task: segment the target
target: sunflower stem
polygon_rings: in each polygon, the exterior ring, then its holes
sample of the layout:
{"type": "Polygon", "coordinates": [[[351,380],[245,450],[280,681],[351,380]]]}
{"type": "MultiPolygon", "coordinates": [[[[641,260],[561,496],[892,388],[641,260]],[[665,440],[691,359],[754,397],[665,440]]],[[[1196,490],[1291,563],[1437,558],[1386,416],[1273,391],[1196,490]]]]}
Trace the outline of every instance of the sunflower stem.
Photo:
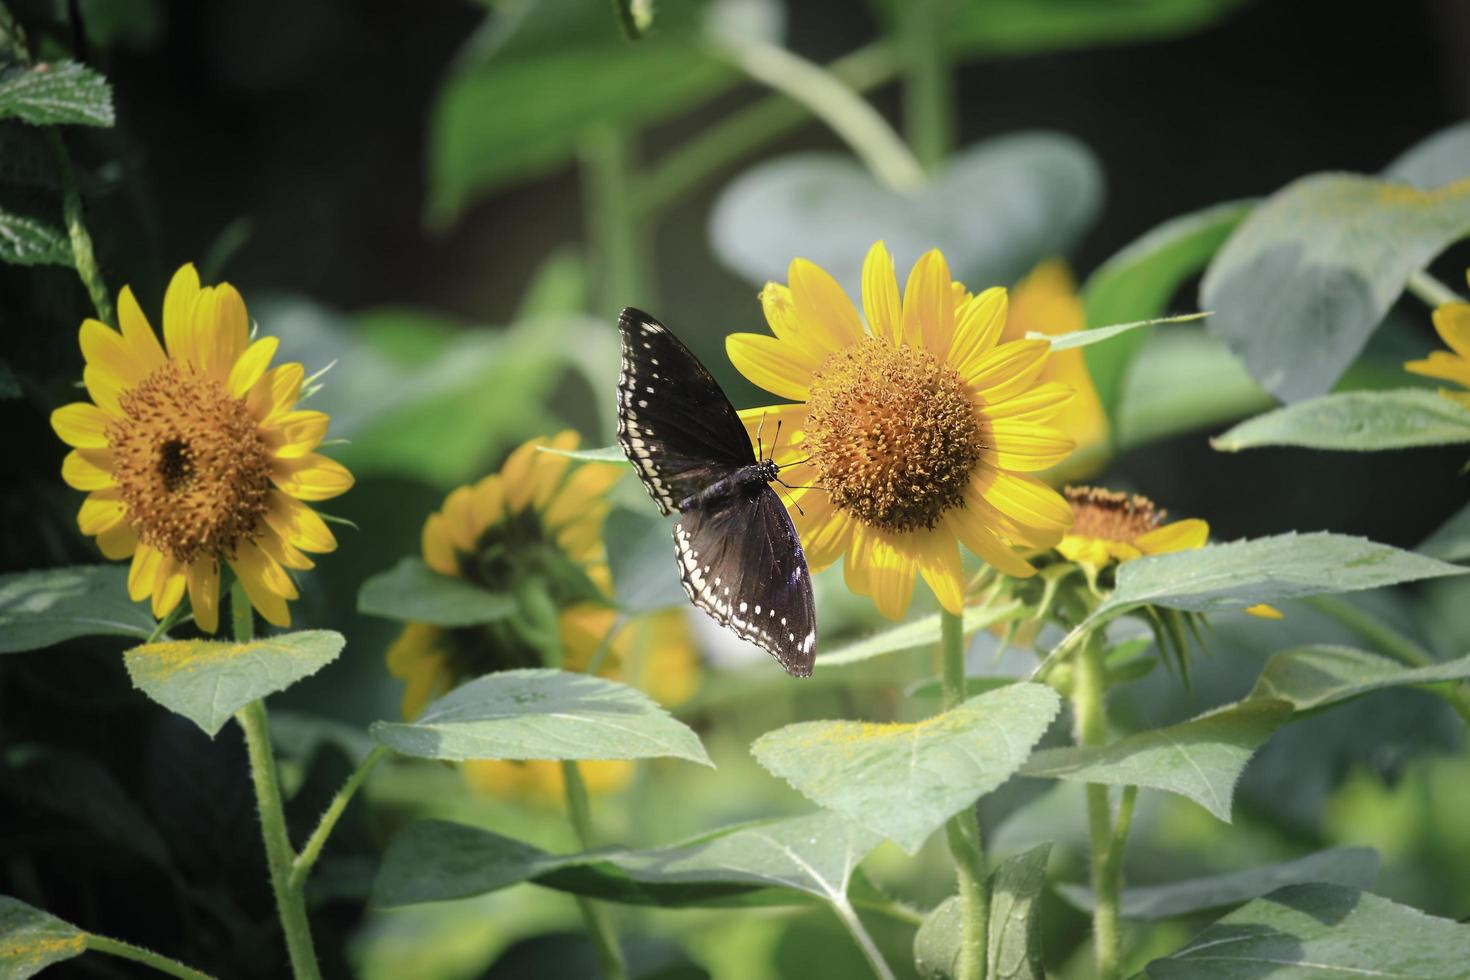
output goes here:
{"type": "Polygon", "coordinates": [[[944,27],[940,8],[945,0],[909,0],[901,8],[900,37],[906,71],[904,86],[904,108],[905,130],[914,154],[931,175],[943,166],[953,147],[953,98],[948,55],[944,41],[944,27]]]}
{"type": "MultiPolygon", "coordinates": [[[[295,858],[288,837],[275,761],[269,737],[267,712],[263,700],[255,700],[234,714],[245,736],[271,882],[294,976],[298,980],[321,980],[301,887],[292,885],[292,869],[295,858]]],[[[231,615],[236,643],[248,643],[254,638],[253,612],[241,582],[235,581],[231,590],[231,615]]]]}
{"type": "MultiPolygon", "coordinates": [[[[990,902],[983,850],[976,808],[970,805],[946,822],[946,838],[956,869],[958,894],[961,902],[963,928],[956,980],[984,980],[986,973],[990,902]]],[[[963,622],[960,616],[941,609],[941,640],[943,659],[943,710],[952,710],[964,700],[965,678],[963,622]]]]}
{"type": "Polygon", "coordinates": [[[318,858],[327,840],[351,799],[371,772],[389,753],[384,746],[377,746],[364,759],[334,796],[311,835],[293,861],[289,883],[292,889],[303,890],[306,879],[318,858]]]}
{"type": "MultiPolygon", "coordinates": [[[[1093,920],[1096,974],[1099,980],[1117,980],[1119,973],[1119,896],[1121,875],[1114,866],[1114,851],[1120,865],[1122,842],[1114,838],[1107,786],[1089,783],[1086,788],[1092,884],[1095,898],[1093,920]]],[[[1088,633],[1080,648],[1072,699],[1079,745],[1102,746],[1108,737],[1105,711],[1106,681],[1102,633],[1096,631],[1088,633]]],[[[1127,835],[1125,816],[1131,822],[1131,799],[1125,811],[1120,806],[1121,835],[1127,835]]]]}
{"type": "Polygon", "coordinates": [[[186,980],[214,980],[210,975],[189,967],[170,958],[138,946],[123,941],[88,933],[84,936],[87,950],[106,954],[140,963],[153,968],[159,972],[186,980]]]}
{"type": "Polygon", "coordinates": [[[912,191],[923,185],[925,178],[923,167],[883,117],[854,90],[820,66],[806,60],[779,46],[759,41],[740,41],[717,49],[749,75],[803,104],[846,142],[877,179],[896,191],[912,191]]]}
{"type": "Polygon", "coordinates": [[[630,143],[625,133],[613,125],[595,125],[584,132],[580,144],[585,222],[597,281],[596,300],[597,312],[614,315],[626,305],[648,305],[651,299],[645,255],[646,244],[634,206],[630,185],[632,168],[630,143]]]}
{"type": "Polygon", "coordinates": [[[1426,270],[1419,270],[1410,275],[1406,285],[1408,290],[1427,305],[1432,308],[1451,303],[1462,303],[1466,300],[1448,286],[1440,281],[1426,270]]]}
{"type": "MultiPolygon", "coordinates": [[[[624,980],[628,975],[627,968],[618,939],[604,908],[600,904],[579,895],[577,903],[594,946],[603,976],[609,980],[624,980]]],[[[577,762],[573,760],[561,761],[569,817],[582,849],[591,850],[593,839],[589,799],[577,762]]]]}

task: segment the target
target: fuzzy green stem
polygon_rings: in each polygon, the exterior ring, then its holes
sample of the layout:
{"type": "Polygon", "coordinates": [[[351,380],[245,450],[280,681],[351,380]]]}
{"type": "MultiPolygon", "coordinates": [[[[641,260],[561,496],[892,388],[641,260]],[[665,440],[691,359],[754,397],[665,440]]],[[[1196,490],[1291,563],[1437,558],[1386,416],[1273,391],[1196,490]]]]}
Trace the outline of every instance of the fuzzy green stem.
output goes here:
{"type": "Polygon", "coordinates": [[[1424,269],[1411,274],[1406,285],[1408,290],[1427,305],[1433,308],[1450,303],[1462,303],[1466,300],[1424,269]]]}
{"type": "MultiPolygon", "coordinates": [[[[990,903],[983,851],[975,807],[969,806],[946,822],[946,839],[955,864],[963,924],[956,980],[984,980],[986,969],[990,903]]],[[[965,680],[963,624],[961,617],[943,610],[940,615],[943,664],[943,708],[947,711],[956,707],[964,700],[965,680]]]]}
{"type": "MultiPolygon", "coordinates": [[[[321,980],[301,889],[291,884],[294,855],[289,841],[274,756],[269,737],[267,712],[263,700],[256,700],[237,711],[235,717],[245,736],[271,882],[294,976],[298,980],[321,980]]],[[[253,612],[242,585],[236,580],[231,589],[231,614],[236,642],[245,643],[254,639],[253,612]]]]}
{"type": "Polygon", "coordinates": [[[954,112],[949,60],[944,40],[944,27],[940,9],[945,0],[909,0],[902,5],[900,35],[906,72],[904,87],[905,127],[909,144],[920,162],[931,175],[942,167],[952,149],[954,112]]]}
{"type": "Polygon", "coordinates": [[[292,863],[289,885],[294,890],[303,890],[308,876],[332,831],[353,796],[371,772],[389,753],[385,747],[377,746],[369,753],[334,796],[322,816],[317,826],[292,863]]]}
{"type": "MultiPolygon", "coordinates": [[[[1096,973],[1099,980],[1116,980],[1119,975],[1119,929],[1118,892],[1110,870],[1109,857],[1114,845],[1107,786],[1088,783],[1086,790],[1090,844],[1090,864],[1095,903],[1093,918],[1096,973]]],[[[1105,712],[1106,676],[1101,633],[1091,633],[1083,640],[1076,664],[1073,705],[1079,743],[1083,746],[1102,746],[1108,738],[1105,712]]]]}
{"type": "Polygon", "coordinates": [[[909,149],[879,113],[863,98],[824,69],[776,45],[754,40],[720,49],[735,63],[752,77],[802,103],[840,136],[878,179],[896,191],[913,191],[924,184],[925,172],[909,149]]]}
{"type": "MultiPolygon", "coordinates": [[[[644,173],[633,186],[633,209],[645,221],[676,204],[713,175],[739,161],[755,149],[797,128],[811,116],[802,104],[782,94],[774,94],[701,131],[695,138],[667,155],[657,165],[644,173]]],[[[898,63],[891,46],[877,41],[829,63],[825,71],[856,92],[864,92],[891,80],[898,72],[898,63]]]]}
{"type": "Polygon", "coordinates": [[[613,125],[598,125],[588,129],[581,138],[580,151],[583,177],[584,211],[597,282],[596,299],[598,312],[614,315],[625,305],[651,305],[644,239],[635,211],[631,186],[631,148],[624,132],[613,125]]]}
{"type": "Polygon", "coordinates": [[[162,955],[123,941],[88,933],[85,936],[86,948],[90,951],[102,953],[144,964],[162,973],[188,980],[214,980],[210,975],[194,969],[162,955]]]}
{"type": "MultiPolygon", "coordinates": [[[[609,980],[624,980],[628,976],[627,967],[615,932],[602,905],[584,897],[578,897],[577,902],[596,952],[603,976],[609,980]]],[[[592,848],[594,839],[592,830],[590,804],[577,761],[565,760],[561,762],[569,817],[582,849],[586,851],[592,848]]]]}

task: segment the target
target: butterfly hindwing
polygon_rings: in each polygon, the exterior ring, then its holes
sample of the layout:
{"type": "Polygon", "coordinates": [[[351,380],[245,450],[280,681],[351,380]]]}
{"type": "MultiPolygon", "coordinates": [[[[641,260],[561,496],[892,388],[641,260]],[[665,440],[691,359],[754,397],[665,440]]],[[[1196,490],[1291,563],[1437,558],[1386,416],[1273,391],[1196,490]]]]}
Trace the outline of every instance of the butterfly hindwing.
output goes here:
{"type": "Polygon", "coordinates": [[[816,621],[810,576],[799,540],[790,518],[775,492],[766,484],[750,484],[717,507],[688,510],[674,528],[681,580],[692,601],[718,622],[772,654],[794,676],[810,676],[814,662],[816,621]]]}
{"type": "Polygon", "coordinates": [[[618,439],[649,493],[665,515],[679,509],[679,503],[742,466],[756,462],[746,430],[722,389],[695,356],[654,317],[629,307],[619,317],[622,351],[622,365],[618,388],[618,439]]]}

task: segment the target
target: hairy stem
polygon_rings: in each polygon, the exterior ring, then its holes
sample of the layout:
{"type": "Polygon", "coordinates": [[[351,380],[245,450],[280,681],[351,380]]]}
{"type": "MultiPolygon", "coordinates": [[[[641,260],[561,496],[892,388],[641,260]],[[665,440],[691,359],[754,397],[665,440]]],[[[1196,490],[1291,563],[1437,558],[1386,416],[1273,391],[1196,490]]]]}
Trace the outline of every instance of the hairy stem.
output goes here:
{"type": "Polygon", "coordinates": [[[902,6],[900,32],[906,75],[904,86],[905,127],[909,143],[918,159],[931,175],[941,167],[952,150],[954,109],[948,54],[944,42],[944,28],[940,8],[945,0],[910,0],[902,6]]]}
{"type": "Polygon", "coordinates": [[[596,276],[596,312],[613,315],[626,305],[649,305],[651,299],[645,250],[646,244],[633,204],[631,188],[631,148],[627,135],[614,125],[596,125],[583,134],[580,146],[583,180],[584,212],[596,276]]]}
{"type": "MultiPolygon", "coordinates": [[[[1090,864],[1095,903],[1093,918],[1096,974],[1100,980],[1117,980],[1119,973],[1119,899],[1115,876],[1110,871],[1110,859],[1114,841],[1107,786],[1088,783],[1086,790],[1090,844],[1090,864]]],[[[1073,699],[1079,745],[1098,746],[1105,744],[1107,736],[1105,709],[1106,686],[1101,633],[1091,633],[1083,641],[1078,659],[1073,699]]]]}
{"type": "MultiPolygon", "coordinates": [[[[986,969],[990,903],[983,851],[976,811],[971,805],[946,822],[946,838],[956,869],[958,892],[961,904],[963,928],[956,980],[984,980],[986,969]]],[[[963,622],[961,617],[941,610],[941,638],[943,661],[943,709],[949,711],[964,701],[965,679],[963,622]]]]}
{"type": "Polygon", "coordinates": [[[297,890],[304,889],[306,879],[318,858],[327,840],[351,799],[369,774],[389,753],[384,746],[377,746],[368,754],[333,797],[315,829],[292,863],[289,886],[297,890]]]}
{"type": "Polygon", "coordinates": [[[214,980],[208,975],[162,955],[126,942],[89,933],[85,936],[86,948],[90,951],[98,952],[144,964],[162,973],[187,980],[214,980]]]}
{"type": "MultiPolygon", "coordinates": [[[[629,975],[616,933],[603,906],[585,897],[578,897],[577,902],[596,952],[603,975],[608,980],[623,980],[629,975]]],[[[583,851],[590,850],[594,844],[590,808],[587,793],[577,761],[565,760],[561,762],[569,817],[583,851]]]]}
{"type": "Polygon", "coordinates": [[[1409,291],[1431,308],[1450,303],[1462,303],[1466,300],[1425,270],[1421,270],[1411,274],[1406,284],[1409,291]]]}

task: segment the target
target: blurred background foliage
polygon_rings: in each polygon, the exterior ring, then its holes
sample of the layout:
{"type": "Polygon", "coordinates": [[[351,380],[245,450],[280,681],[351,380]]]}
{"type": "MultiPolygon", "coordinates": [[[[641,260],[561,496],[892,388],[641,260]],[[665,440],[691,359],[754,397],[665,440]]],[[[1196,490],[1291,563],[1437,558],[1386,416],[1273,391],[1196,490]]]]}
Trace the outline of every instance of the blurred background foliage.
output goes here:
{"type": "MultiPolygon", "coordinates": [[[[761,326],[756,290],[795,254],[813,258],[850,285],[869,242],[885,237],[902,267],[937,244],[969,285],[1013,284],[1041,261],[1062,256],[1078,274],[1092,325],[1197,307],[1194,268],[1145,283],[1107,276],[1107,260],[1159,224],[1186,214],[1203,258],[1229,232],[1234,206],[1317,170],[1378,173],[1404,149],[1470,112],[1470,8],[1454,0],[1347,6],[1319,0],[940,0],[927,23],[897,0],[709,3],[665,0],[646,39],[624,41],[607,4],[591,0],[216,2],[22,0],[11,4],[41,57],[73,53],[114,83],[117,127],[67,130],[105,277],[158,311],[166,275],[185,260],[240,286],[255,318],[310,370],[336,362],[317,400],[359,485],[330,509],[358,524],[304,587],[296,619],[349,636],[343,660],[285,695],[279,728],[298,840],[363,750],[354,729],[397,712],[399,691],[382,664],[398,625],[355,612],[360,582],[417,549],[421,522],[451,487],[489,472],[519,440],[571,424],[594,446],[611,442],[617,307],[636,303],[673,325],[742,407],[763,398],[724,359],[723,335],[761,326]],[[729,52],[774,42],[824,65],[909,130],[926,165],[958,146],[945,171],[911,200],[882,185],[799,106],[749,81],[729,52]],[[919,122],[926,71],[953,81],[952,118],[919,122]],[[915,66],[912,45],[941,55],[915,66]]],[[[44,654],[0,660],[0,890],[227,976],[273,976],[274,925],[239,741],[210,739],[133,693],[111,643],[77,641],[44,654]]],[[[1176,796],[1143,795],[1126,876],[1138,885],[1280,860],[1323,847],[1367,844],[1381,853],[1378,893],[1453,919],[1470,912],[1470,855],[1470,768],[1452,712],[1424,693],[1385,692],[1282,731],[1248,767],[1230,827],[1176,796]]],[[[1088,349],[1114,440],[1102,479],[1209,522],[1217,539],[1324,528],[1414,548],[1465,500],[1460,450],[1387,454],[1214,453],[1205,437],[1273,403],[1218,340],[1194,325],[1154,332],[1128,369],[1088,349]]],[[[478,795],[449,767],[402,762],[382,767],[338,830],[311,885],[319,947],[331,976],[438,978],[584,975],[592,961],[570,898],[527,885],[469,901],[382,913],[361,911],[382,847],[394,830],[424,816],[465,820],[555,850],[576,845],[543,804],[478,795]]],[[[720,769],[642,763],[631,786],[596,805],[603,837],[647,847],[741,819],[807,809],[799,796],[758,768],[747,749],[757,735],[797,718],[916,717],[930,709],[902,692],[935,669],[926,650],[824,671],[796,685],[698,620],[705,676],[680,716],[697,727],[720,769]]],[[[0,266],[0,425],[6,434],[3,571],[97,561],[57,474],[63,450],[45,420],[78,376],[75,327],[90,307],[69,268],[0,266]]],[[[635,971],[661,976],[834,978],[861,975],[864,965],[829,911],[667,912],[617,909],[635,971]]],[[[1113,705],[1121,727],[1175,721],[1246,692],[1266,656],[1299,643],[1355,639],[1317,609],[1291,604],[1284,623],[1221,617],[1189,691],[1162,670],[1120,692],[1113,705]]],[[[1017,779],[981,804],[996,858],[1054,839],[1053,876],[1083,880],[1085,832],[1075,790],[1017,779]]],[[[1463,581],[1369,597],[1370,608],[1441,656],[1470,647],[1463,581]]],[[[1400,363],[1436,346],[1424,308],[1405,299],[1339,385],[1404,386],[1400,363]]],[[[0,204],[24,212],[56,201],[57,180],[22,124],[0,121],[0,204]]],[[[914,863],[886,844],[867,868],[894,896],[927,908],[950,893],[953,869],[934,840],[914,863]]],[[[1087,976],[1085,914],[1048,892],[1043,916],[1056,975],[1087,976]]],[[[834,643],[875,627],[871,606],[819,580],[825,635],[834,643]]],[[[1129,963],[1172,949],[1209,916],[1133,926],[1129,963]]],[[[641,489],[625,479],[613,525],[631,550],[651,533],[641,489]]],[[[912,924],[875,917],[869,924],[894,965],[909,970],[912,924]]],[[[1461,244],[1434,266],[1454,283],[1470,257],[1461,244]]],[[[990,673],[995,641],[982,634],[970,656],[990,673]]],[[[128,976],[128,967],[82,960],[72,967],[128,976]]]]}

